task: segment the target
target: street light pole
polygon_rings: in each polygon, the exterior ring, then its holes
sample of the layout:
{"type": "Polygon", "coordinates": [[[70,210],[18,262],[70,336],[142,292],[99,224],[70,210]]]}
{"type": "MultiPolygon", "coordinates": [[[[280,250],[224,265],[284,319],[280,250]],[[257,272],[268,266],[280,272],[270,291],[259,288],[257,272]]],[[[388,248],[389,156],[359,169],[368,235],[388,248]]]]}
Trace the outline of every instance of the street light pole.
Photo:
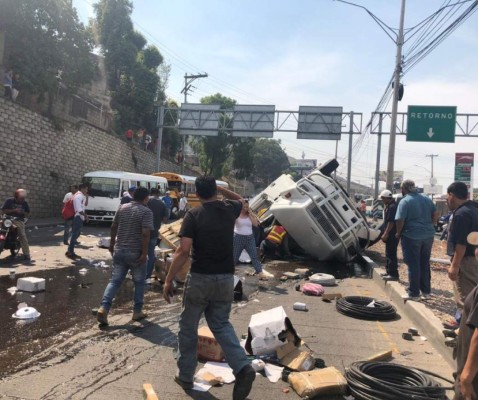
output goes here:
{"type": "Polygon", "coordinates": [[[388,190],[393,190],[394,168],[395,149],[396,135],[396,127],[399,96],[400,79],[402,62],[402,48],[404,40],[404,26],[405,4],[405,0],[402,0],[399,31],[397,41],[396,64],[394,74],[392,107],[391,124],[387,173],[387,179],[386,186],[388,190]]]}
{"type": "MultiPolygon", "coordinates": [[[[184,77],[185,80],[184,87],[180,93],[184,93],[184,103],[187,103],[187,96],[189,91],[193,88],[192,83],[194,80],[208,77],[207,73],[203,74],[189,75],[186,73],[184,77]]],[[[185,146],[186,142],[186,137],[187,136],[183,135],[182,140],[182,151],[181,170],[182,175],[184,172],[185,146]]]]}

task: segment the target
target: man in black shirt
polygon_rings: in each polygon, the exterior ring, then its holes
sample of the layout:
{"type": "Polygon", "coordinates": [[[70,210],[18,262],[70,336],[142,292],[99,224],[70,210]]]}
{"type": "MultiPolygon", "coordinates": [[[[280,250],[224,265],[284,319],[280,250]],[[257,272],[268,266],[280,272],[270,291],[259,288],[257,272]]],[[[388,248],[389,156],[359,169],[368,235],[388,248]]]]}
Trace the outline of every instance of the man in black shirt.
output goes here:
{"type": "MultiPolygon", "coordinates": [[[[478,392],[478,286],[475,287],[466,298],[464,302],[464,309],[460,324],[456,353],[457,365],[457,374],[455,384],[455,395],[454,400],[470,400],[475,399],[478,392]]],[[[468,235],[468,244],[474,248],[474,255],[476,260],[478,260],[478,232],[473,232],[468,235]]]]}
{"type": "Polygon", "coordinates": [[[478,283],[478,261],[474,256],[474,247],[467,242],[467,238],[468,234],[474,231],[478,231],[478,209],[474,202],[468,200],[468,190],[465,183],[456,181],[447,188],[447,202],[450,209],[453,213],[448,229],[447,253],[451,258],[451,264],[448,271],[449,278],[454,282],[455,300],[459,308],[463,308],[463,303],[468,294],[473,290],[478,283]]]}
{"type": "Polygon", "coordinates": [[[27,191],[23,189],[17,189],[15,192],[14,197],[6,199],[2,207],[1,212],[15,218],[12,222],[15,227],[17,228],[18,236],[22,249],[23,257],[27,262],[31,262],[30,250],[25,228],[25,218],[28,218],[30,212],[30,208],[26,200],[27,191]]]}
{"type": "Polygon", "coordinates": [[[397,205],[390,190],[384,190],[380,195],[380,197],[384,203],[385,207],[384,219],[383,223],[385,228],[381,240],[385,242],[386,248],[385,254],[386,256],[386,274],[382,278],[389,281],[397,281],[399,278],[398,270],[397,249],[399,241],[396,237],[396,226],[395,217],[397,209],[397,205]]]}
{"type": "Polygon", "coordinates": [[[151,232],[148,250],[148,256],[146,278],[146,284],[150,284],[152,272],[154,268],[155,262],[155,248],[158,243],[159,235],[159,231],[162,223],[167,223],[167,209],[163,201],[159,197],[160,193],[158,188],[152,188],[150,191],[151,198],[150,196],[147,206],[151,210],[153,214],[153,218],[154,228],[151,232]]]}
{"type": "Polygon", "coordinates": [[[197,195],[202,205],[189,210],[185,216],[179,235],[181,239],[165,282],[163,293],[165,299],[169,302],[172,282],[178,271],[187,260],[192,248],[192,257],[191,272],[186,282],[179,325],[178,342],[178,371],[174,380],[186,390],[193,389],[193,380],[197,363],[197,331],[200,318],[204,314],[209,327],[225,353],[226,360],[233,370],[236,380],[233,392],[233,400],[244,400],[250,392],[256,374],[252,368],[229,320],[234,290],[233,232],[235,223],[242,209],[242,198],[234,192],[217,186],[214,177],[198,177],[195,182],[197,195]],[[216,200],[218,189],[229,200],[223,201],[216,200]]]}

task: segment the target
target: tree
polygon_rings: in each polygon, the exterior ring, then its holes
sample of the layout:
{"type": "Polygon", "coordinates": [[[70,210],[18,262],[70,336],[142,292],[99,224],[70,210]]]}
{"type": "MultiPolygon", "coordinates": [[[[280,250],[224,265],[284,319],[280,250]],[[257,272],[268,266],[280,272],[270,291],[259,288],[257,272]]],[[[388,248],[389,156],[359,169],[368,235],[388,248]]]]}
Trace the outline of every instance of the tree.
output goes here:
{"type": "MultiPolygon", "coordinates": [[[[223,129],[218,131],[218,136],[204,136],[193,139],[192,146],[198,155],[200,164],[203,174],[207,175],[211,175],[217,178],[222,177],[226,162],[231,155],[235,140],[227,130],[223,129]]],[[[235,100],[218,93],[214,95],[208,96],[201,99],[201,104],[214,104],[219,105],[222,110],[232,109],[236,102],[235,100]]],[[[229,117],[224,113],[221,117],[221,125],[225,126],[229,117]]]]}
{"type": "Polygon", "coordinates": [[[0,22],[0,29],[5,29],[5,65],[12,68],[18,79],[16,86],[21,90],[38,95],[38,100],[42,101],[48,96],[48,111],[51,115],[53,102],[59,86],[73,92],[79,87],[90,82],[93,78],[95,70],[90,54],[93,47],[93,42],[87,30],[79,20],[75,9],[72,4],[72,0],[2,0],[0,22]]]}
{"type": "Polygon", "coordinates": [[[280,145],[280,141],[273,139],[258,139],[255,143],[253,153],[254,169],[253,173],[255,180],[263,184],[268,184],[274,180],[290,167],[290,164],[286,154],[280,145]]]}
{"type": "Polygon", "coordinates": [[[163,62],[163,57],[157,48],[152,45],[147,46],[147,42],[142,34],[134,30],[131,15],[133,7],[130,0],[100,0],[95,6],[96,19],[93,29],[98,33],[102,52],[105,57],[105,63],[111,97],[111,104],[115,117],[115,127],[121,131],[132,128],[145,128],[149,131],[153,131],[156,127],[156,106],[163,103],[165,99],[164,90],[158,70],[163,62]]]}

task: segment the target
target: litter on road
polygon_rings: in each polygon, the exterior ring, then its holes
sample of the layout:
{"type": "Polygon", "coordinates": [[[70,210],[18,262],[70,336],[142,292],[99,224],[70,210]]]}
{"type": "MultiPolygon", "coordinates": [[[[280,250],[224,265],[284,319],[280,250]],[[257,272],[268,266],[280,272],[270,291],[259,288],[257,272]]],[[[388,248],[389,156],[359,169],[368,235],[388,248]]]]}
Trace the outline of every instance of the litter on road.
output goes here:
{"type": "Polygon", "coordinates": [[[19,303],[19,307],[17,310],[12,316],[13,318],[20,319],[28,319],[28,320],[37,318],[42,314],[35,309],[35,308],[26,306],[26,303],[21,303],[20,305],[19,303]]]}
{"type": "Polygon", "coordinates": [[[41,278],[31,277],[22,277],[24,278],[19,278],[17,281],[17,285],[16,285],[19,291],[30,292],[37,292],[44,291],[45,289],[45,279],[41,278]]]}

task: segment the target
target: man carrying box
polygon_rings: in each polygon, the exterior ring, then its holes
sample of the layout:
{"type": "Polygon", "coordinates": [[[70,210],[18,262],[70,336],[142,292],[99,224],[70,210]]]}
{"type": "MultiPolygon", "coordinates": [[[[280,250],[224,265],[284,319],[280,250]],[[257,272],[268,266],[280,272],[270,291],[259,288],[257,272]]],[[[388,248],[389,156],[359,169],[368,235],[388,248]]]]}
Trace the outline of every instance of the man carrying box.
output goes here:
{"type": "Polygon", "coordinates": [[[195,182],[197,195],[202,205],[189,210],[185,216],[179,235],[181,239],[165,282],[163,293],[165,300],[170,303],[172,281],[182,266],[186,262],[192,247],[192,257],[191,272],[186,281],[181,314],[179,322],[178,348],[178,370],[174,380],[185,390],[192,389],[197,362],[198,324],[203,312],[208,325],[225,354],[226,361],[233,370],[236,380],[233,392],[233,400],[244,400],[250,392],[256,374],[252,368],[229,320],[233,298],[234,286],[233,235],[235,222],[242,209],[242,199],[238,194],[221,187],[217,187],[215,179],[211,177],[198,177],[195,182]],[[218,201],[217,190],[230,201],[218,201]]]}

